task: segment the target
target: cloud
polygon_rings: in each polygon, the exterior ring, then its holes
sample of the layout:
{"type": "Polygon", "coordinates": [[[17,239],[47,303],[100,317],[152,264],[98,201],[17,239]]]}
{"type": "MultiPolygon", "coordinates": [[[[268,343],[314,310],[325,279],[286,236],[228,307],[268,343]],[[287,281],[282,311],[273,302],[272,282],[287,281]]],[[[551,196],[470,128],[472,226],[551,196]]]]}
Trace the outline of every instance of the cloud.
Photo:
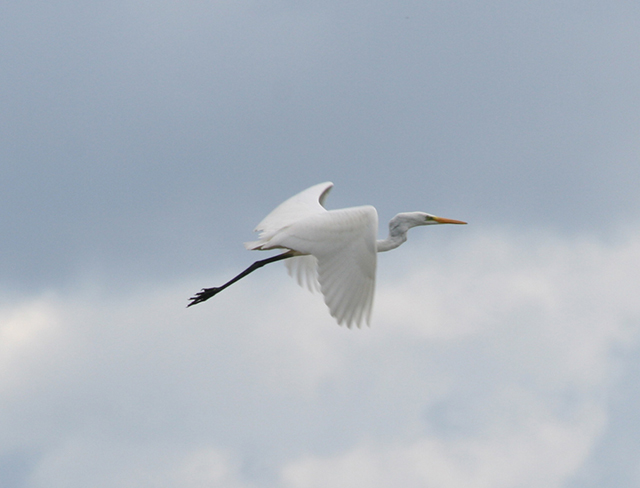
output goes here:
{"type": "MultiPolygon", "coordinates": [[[[635,364],[639,317],[640,233],[620,231],[608,243],[584,237],[565,239],[547,235],[508,232],[499,230],[472,231],[463,235],[426,233],[423,239],[417,236],[395,253],[381,255],[372,327],[354,330],[339,327],[332,321],[320,297],[298,288],[281,267],[266,267],[207,303],[185,310],[186,298],[199,287],[227,279],[220,275],[207,284],[196,278],[129,291],[109,290],[99,283],[81,283],[74,289],[8,302],[0,308],[0,395],[3,407],[0,417],[0,465],[18,466],[3,487],[112,486],[275,486],[287,488],[403,485],[437,487],[565,486],[582,473],[607,470],[593,455],[602,440],[625,428],[611,421],[611,404],[622,372],[635,364]]],[[[640,456],[640,445],[626,446],[640,456]]]]}
{"type": "Polygon", "coordinates": [[[587,412],[585,417],[568,422],[539,418],[520,425],[507,434],[486,436],[480,439],[447,440],[428,436],[410,443],[394,445],[375,446],[367,445],[359,446],[342,455],[326,459],[311,458],[299,460],[284,468],[283,475],[285,486],[299,488],[318,488],[328,486],[339,488],[360,486],[383,487],[398,485],[405,487],[467,487],[480,488],[560,486],[565,478],[579,468],[602,424],[592,420],[592,412],[587,412]]]}

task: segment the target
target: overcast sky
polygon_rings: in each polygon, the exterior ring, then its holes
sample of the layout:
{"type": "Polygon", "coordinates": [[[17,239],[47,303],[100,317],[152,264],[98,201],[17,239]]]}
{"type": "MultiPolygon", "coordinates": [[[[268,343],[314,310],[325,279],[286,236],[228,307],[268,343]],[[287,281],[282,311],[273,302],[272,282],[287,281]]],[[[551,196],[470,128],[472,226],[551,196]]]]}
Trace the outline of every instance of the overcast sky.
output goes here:
{"type": "Polygon", "coordinates": [[[455,1],[293,2],[288,0],[51,2],[25,0],[0,4],[0,416],[0,486],[9,488],[162,487],[323,488],[332,487],[527,488],[637,487],[640,483],[640,299],[640,4],[632,1],[455,1]],[[372,328],[349,330],[334,323],[320,297],[299,288],[279,263],[263,269],[209,302],[186,310],[187,298],[201,287],[220,284],[257,258],[241,244],[256,237],[251,230],[273,207],[297,192],[324,180],[336,183],[326,202],[328,209],[370,203],[378,208],[383,236],[387,221],[398,212],[418,210],[466,221],[471,225],[414,229],[402,249],[380,256],[372,328]]]}

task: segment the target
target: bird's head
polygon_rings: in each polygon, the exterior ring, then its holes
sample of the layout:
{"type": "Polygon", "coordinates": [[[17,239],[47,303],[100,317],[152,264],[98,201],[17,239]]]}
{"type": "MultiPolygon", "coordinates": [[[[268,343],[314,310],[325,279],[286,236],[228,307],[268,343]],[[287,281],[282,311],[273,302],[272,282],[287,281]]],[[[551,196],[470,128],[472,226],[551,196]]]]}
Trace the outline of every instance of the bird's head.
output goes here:
{"type": "Polygon", "coordinates": [[[406,212],[395,215],[389,223],[389,238],[377,242],[377,248],[378,252],[388,251],[396,248],[406,241],[407,237],[407,233],[410,228],[417,226],[441,224],[465,224],[467,222],[439,217],[422,212],[406,212]]]}

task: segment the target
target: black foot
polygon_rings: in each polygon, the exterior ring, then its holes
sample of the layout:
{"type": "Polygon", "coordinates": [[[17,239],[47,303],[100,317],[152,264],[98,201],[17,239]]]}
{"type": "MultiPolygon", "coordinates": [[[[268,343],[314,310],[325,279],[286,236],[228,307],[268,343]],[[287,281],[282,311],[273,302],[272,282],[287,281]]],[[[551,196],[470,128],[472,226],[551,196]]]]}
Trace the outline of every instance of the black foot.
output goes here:
{"type": "Polygon", "coordinates": [[[187,308],[191,306],[207,300],[217,294],[223,288],[215,287],[213,288],[204,288],[194,296],[190,298],[191,302],[187,306],[187,308]]]}

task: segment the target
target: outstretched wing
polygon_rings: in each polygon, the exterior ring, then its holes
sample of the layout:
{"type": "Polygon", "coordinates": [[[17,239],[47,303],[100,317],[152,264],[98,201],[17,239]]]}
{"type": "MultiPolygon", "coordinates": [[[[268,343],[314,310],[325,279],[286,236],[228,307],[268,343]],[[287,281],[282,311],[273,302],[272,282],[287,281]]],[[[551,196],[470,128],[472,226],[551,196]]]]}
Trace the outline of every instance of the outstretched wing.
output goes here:
{"type": "Polygon", "coordinates": [[[334,184],[330,182],[327,182],[315,185],[297,194],[282,203],[271,212],[259,223],[255,229],[259,234],[259,240],[245,243],[246,249],[260,249],[280,230],[294,223],[313,215],[327,212],[323,205],[325,198],[334,184]]]}
{"type": "Polygon", "coordinates": [[[349,328],[354,323],[360,327],[363,320],[369,324],[375,288],[376,256],[377,213],[374,207],[364,206],[318,213],[294,223],[278,232],[269,242],[269,246],[287,248],[305,254],[311,255],[317,259],[318,280],[326,303],[332,316],[341,324],[346,324],[349,328]]]}

